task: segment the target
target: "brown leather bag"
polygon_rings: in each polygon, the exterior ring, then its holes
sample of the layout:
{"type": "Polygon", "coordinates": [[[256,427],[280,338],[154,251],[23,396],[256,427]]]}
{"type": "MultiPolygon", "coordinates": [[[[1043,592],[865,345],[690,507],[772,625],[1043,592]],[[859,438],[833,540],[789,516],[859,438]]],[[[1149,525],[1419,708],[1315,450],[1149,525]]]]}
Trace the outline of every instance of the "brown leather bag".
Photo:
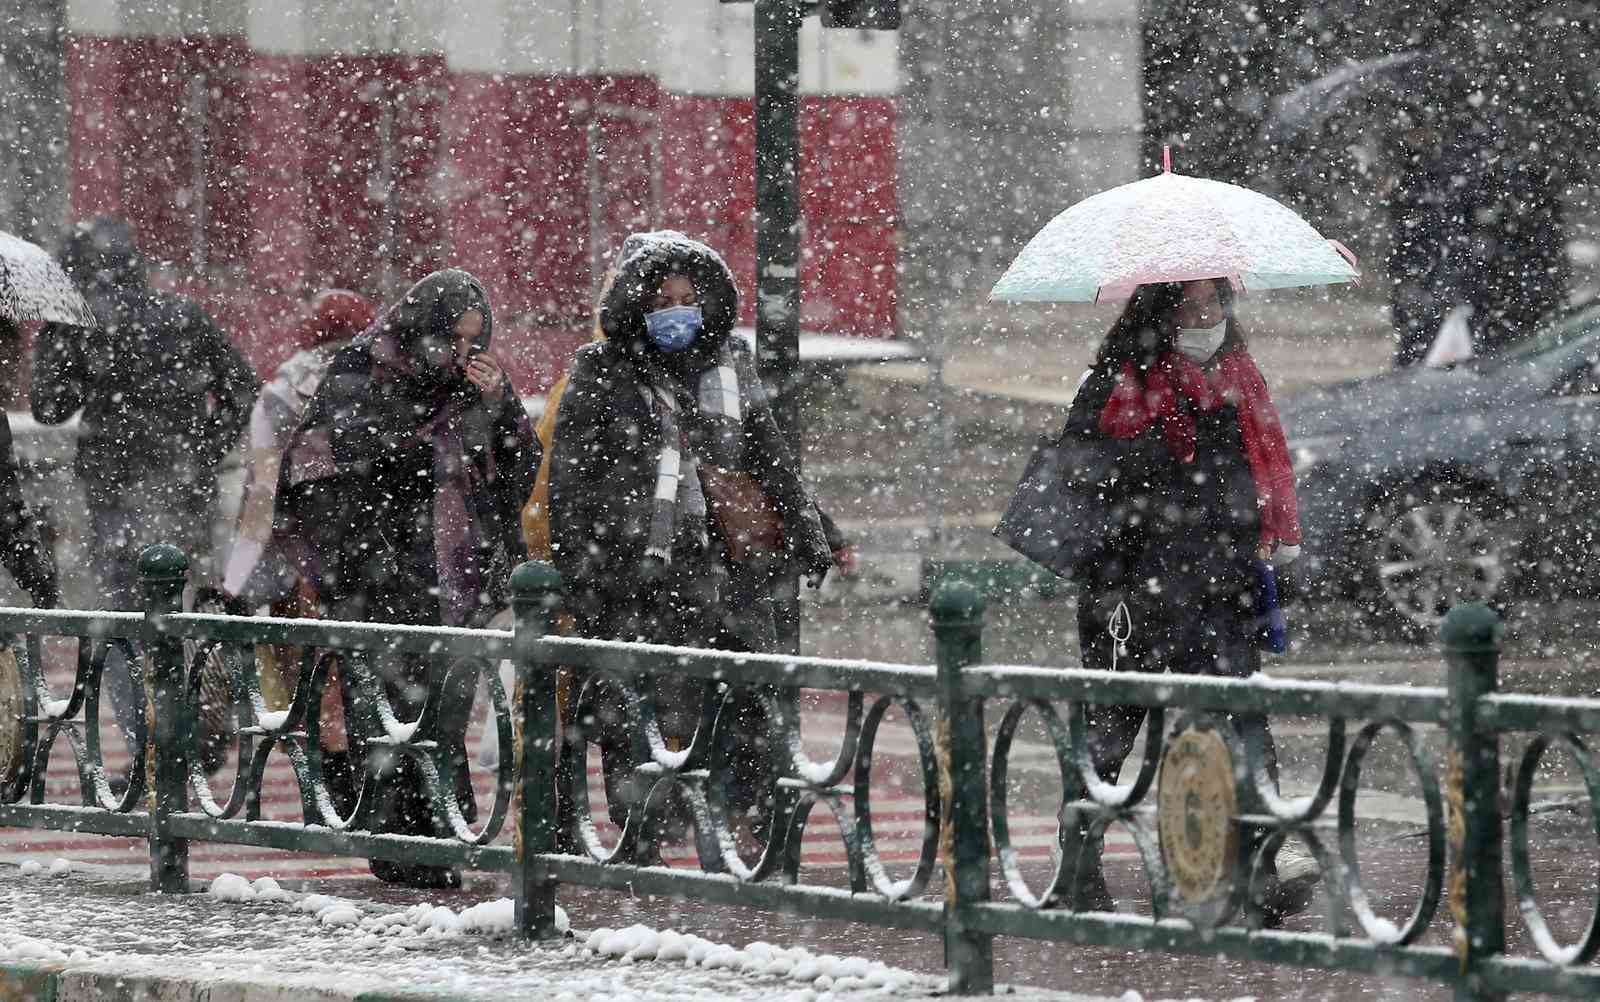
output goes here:
{"type": "Polygon", "coordinates": [[[750,473],[726,470],[701,462],[697,468],[709,511],[717,521],[732,559],[742,563],[753,559],[780,556],[784,549],[784,530],[782,520],[767,494],[750,473]]]}

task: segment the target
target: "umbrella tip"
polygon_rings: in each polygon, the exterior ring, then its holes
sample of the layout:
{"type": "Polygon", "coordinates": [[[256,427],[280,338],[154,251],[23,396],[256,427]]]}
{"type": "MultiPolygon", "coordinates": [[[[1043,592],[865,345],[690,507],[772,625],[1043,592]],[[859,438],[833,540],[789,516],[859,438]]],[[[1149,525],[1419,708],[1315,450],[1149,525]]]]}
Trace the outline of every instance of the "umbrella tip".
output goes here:
{"type": "Polygon", "coordinates": [[[1169,144],[1162,147],[1162,164],[1164,173],[1170,173],[1172,168],[1171,163],[1171,152],[1169,144]]]}

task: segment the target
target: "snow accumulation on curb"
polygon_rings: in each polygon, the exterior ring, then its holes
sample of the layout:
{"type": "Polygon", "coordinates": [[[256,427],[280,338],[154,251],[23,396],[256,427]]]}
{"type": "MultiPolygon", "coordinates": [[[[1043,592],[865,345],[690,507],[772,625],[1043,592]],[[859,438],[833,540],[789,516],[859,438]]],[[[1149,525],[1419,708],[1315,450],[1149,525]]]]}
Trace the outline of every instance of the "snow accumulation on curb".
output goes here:
{"type": "MultiPolygon", "coordinates": [[[[844,1002],[848,1000],[925,998],[943,994],[945,977],[907,972],[861,958],[834,957],[756,943],[740,949],[688,934],[639,926],[571,936],[567,914],[558,911],[558,929],[570,933],[566,941],[528,945],[514,939],[514,903],[506,897],[457,909],[427,902],[402,908],[364,900],[288,891],[270,877],[218,876],[199,895],[128,894],[127,887],[75,871],[67,877],[74,885],[66,897],[40,867],[33,878],[0,880],[0,907],[24,918],[0,930],[0,983],[37,984],[30,994],[63,1002],[88,1002],[110,992],[181,1002],[205,1002],[219,996],[251,1002],[389,1002],[434,999],[496,999],[526,994],[572,1002],[681,1002],[686,998],[719,1002],[844,1002]]],[[[1062,999],[1062,993],[1044,992],[1039,998],[1062,999]]]]}
{"type": "MultiPolygon", "coordinates": [[[[231,902],[287,902],[299,911],[312,914],[322,926],[346,926],[369,932],[369,940],[378,936],[417,933],[428,936],[475,934],[497,937],[510,936],[514,923],[514,902],[508,897],[463,908],[459,913],[444,905],[417,904],[402,911],[373,913],[369,904],[322,894],[308,894],[297,898],[286,891],[271,877],[261,877],[252,882],[236,874],[224,873],[213,879],[208,892],[213,899],[231,902]]],[[[563,935],[571,929],[566,912],[558,906],[556,910],[556,929],[563,935]]]]}
{"type": "MultiPolygon", "coordinates": [[[[95,878],[90,867],[69,867],[54,880],[36,865],[24,879],[0,879],[0,910],[18,918],[0,927],[0,998],[6,985],[22,985],[27,997],[86,1002],[107,996],[159,998],[165,1002],[207,1002],[220,997],[249,1002],[412,1002],[537,996],[567,1002],[700,1002],[841,1002],[938,997],[947,991],[944,974],[916,973],[859,957],[844,957],[758,942],[739,948],[686,933],[640,925],[572,934],[567,915],[558,909],[558,927],[568,939],[529,945],[514,939],[514,903],[506,897],[459,908],[425,902],[402,908],[377,902],[286,890],[270,877],[217,876],[202,895],[128,894],[128,883],[95,878]]],[[[1084,1002],[1085,997],[1069,991],[1017,987],[1004,993],[1017,1002],[1084,1002]]],[[[1131,992],[1119,1002],[1141,1002],[1131,992]]]]}
{"type": "Polygon", "coordinates": [[[617,958],[626,963],[653,961],[786,979],[807,984],[820,991],[878,990],[886,994],[896,994],[903,988],[918,988],[930,993],[944,988],[944,979],[895,969],[882,963],[861,958],[813,954],[802,948],[783,948],[759,941],[740,949],[671,930],[658,931],[638,924],[617,930],[602,928],[591,931],[584,944],[585,951],[594,955],[617,958]]]}

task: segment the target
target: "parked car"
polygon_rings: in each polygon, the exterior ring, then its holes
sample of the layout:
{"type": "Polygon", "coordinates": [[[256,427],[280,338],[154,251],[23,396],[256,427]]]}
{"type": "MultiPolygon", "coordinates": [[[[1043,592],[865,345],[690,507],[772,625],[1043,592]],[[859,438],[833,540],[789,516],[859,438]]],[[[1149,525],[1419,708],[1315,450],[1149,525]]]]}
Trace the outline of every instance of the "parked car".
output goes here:
{"type": "Polygon", "coordinates": [[[1585,594],[1600,587],[1595,560],[1600,554],[1600,325],[1600,305],[1578,308],[1508,352],[1448,369],[1413,368],[1315,390],[1286,400],[1282,414],[1297,472],[1306,557],[1297,566],[1289,585],[1312,595],[1358,596],[1412,634],[1433,630],[1451,606],[1468,601],[1505,602],[1520,594],[1585,594]]]}

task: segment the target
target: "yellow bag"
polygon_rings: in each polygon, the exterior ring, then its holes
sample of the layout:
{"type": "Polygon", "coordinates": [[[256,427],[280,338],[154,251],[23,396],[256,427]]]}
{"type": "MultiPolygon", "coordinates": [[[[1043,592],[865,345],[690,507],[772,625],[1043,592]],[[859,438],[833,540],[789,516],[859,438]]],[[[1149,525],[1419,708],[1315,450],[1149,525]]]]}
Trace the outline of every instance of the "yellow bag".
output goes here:
{"type": "Polygon", "coordinates": [[[529,558],[534,560],[549,561],[552,555],[549,515],[549,481],[557,412],[567,384],[567,377],[564,373],[547,394],[546,405],[535,430],[541,445],[542,456],[532,493],[522,509],[520,518],[523,538],[529,558]]]}

